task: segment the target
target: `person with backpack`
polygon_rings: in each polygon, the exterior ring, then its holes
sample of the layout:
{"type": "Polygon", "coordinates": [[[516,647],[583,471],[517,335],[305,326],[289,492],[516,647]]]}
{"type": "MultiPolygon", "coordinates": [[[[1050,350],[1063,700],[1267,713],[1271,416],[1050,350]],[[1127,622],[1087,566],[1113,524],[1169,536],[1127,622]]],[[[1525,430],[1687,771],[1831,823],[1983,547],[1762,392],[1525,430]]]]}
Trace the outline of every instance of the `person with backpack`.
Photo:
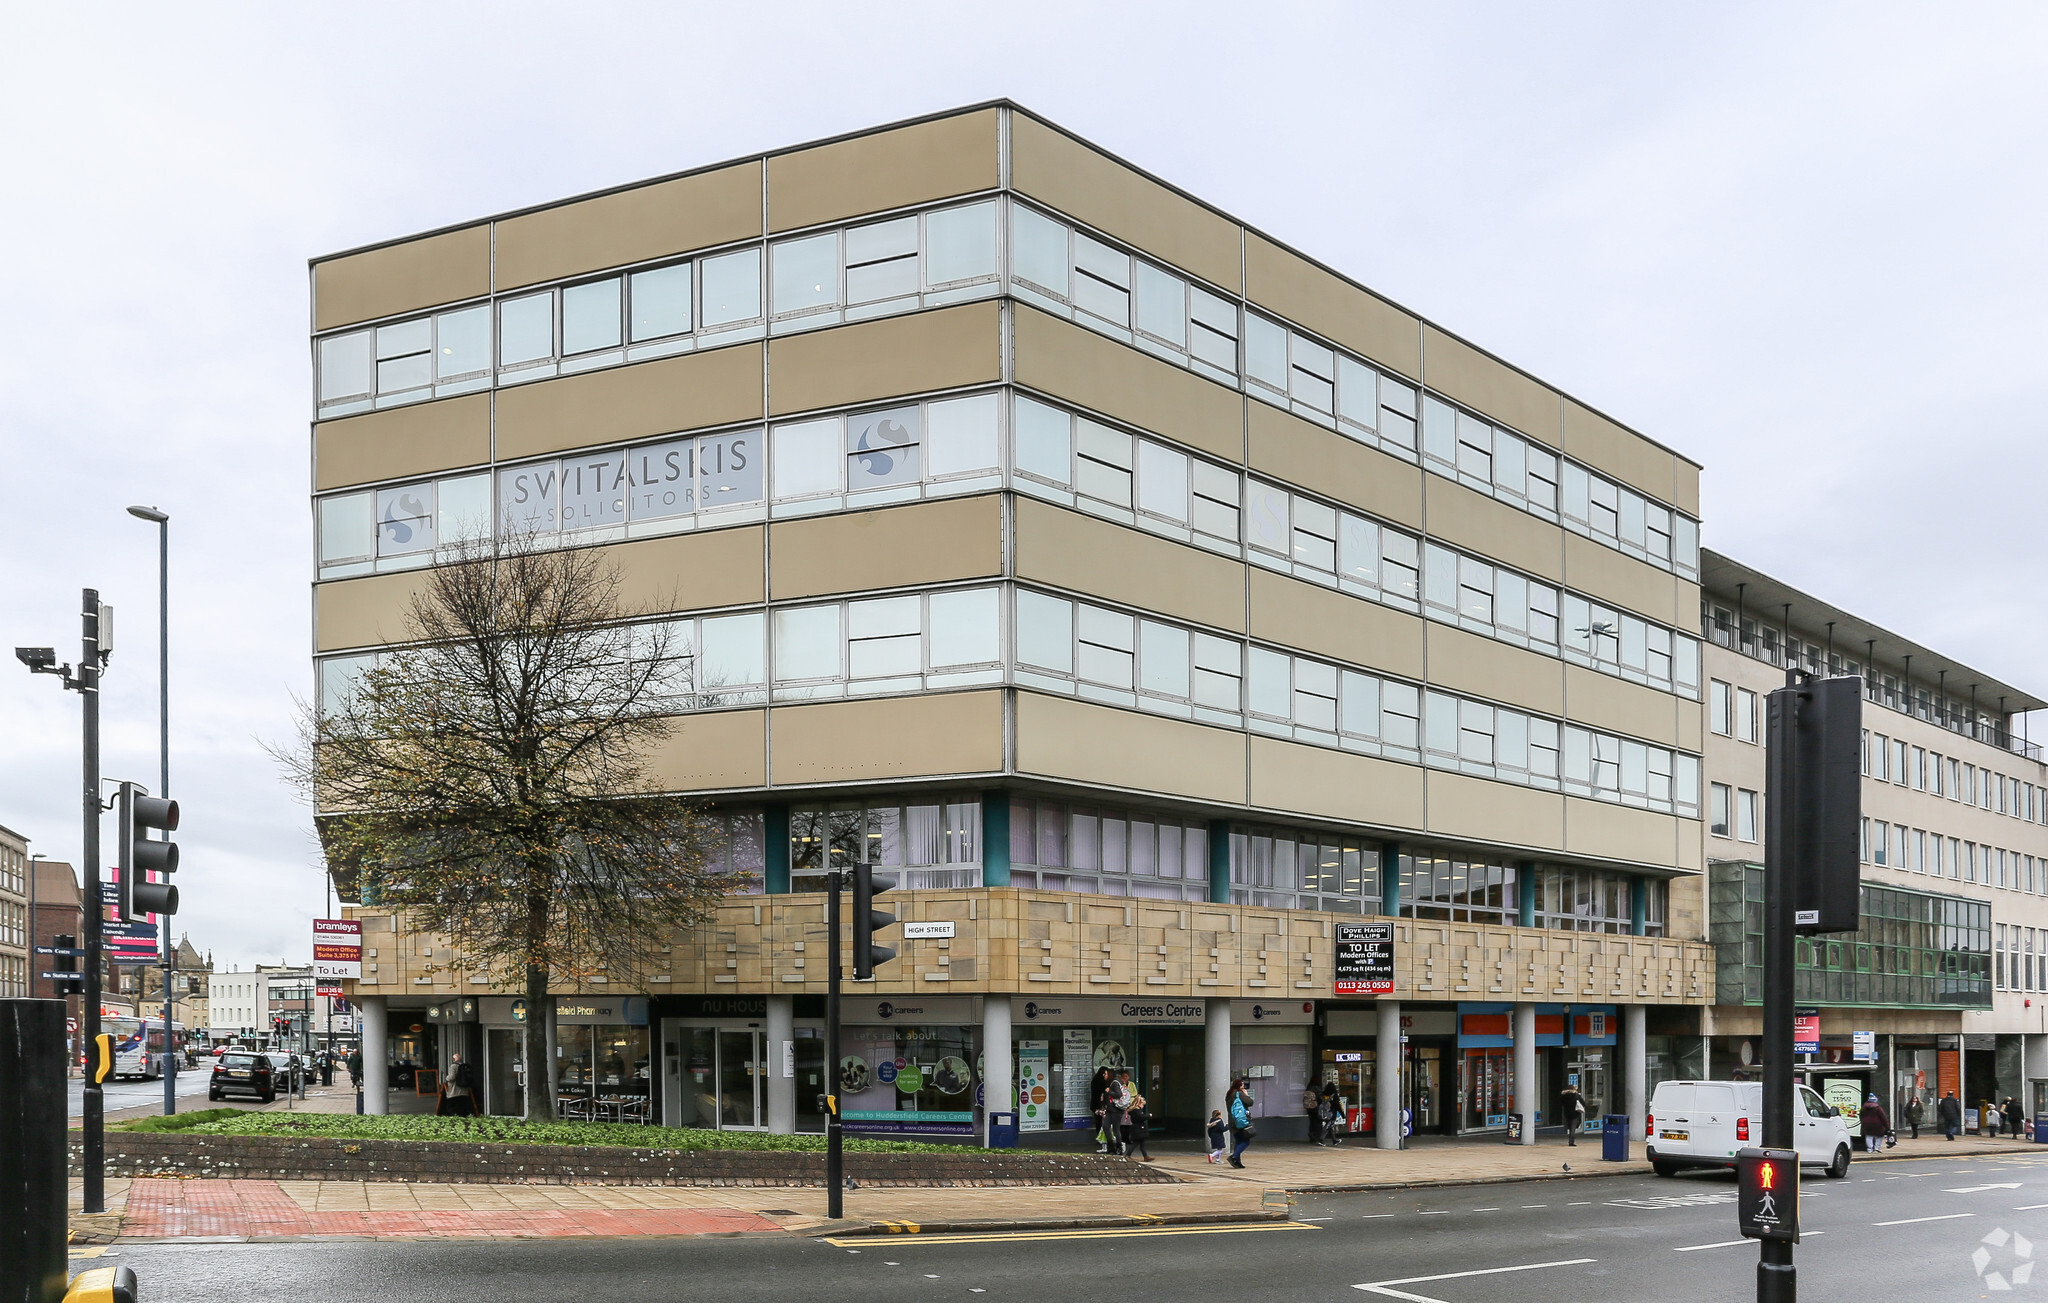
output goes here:
{"type": "Polygon", "coordinates": [[[1134,1149],[1141,1160],[1149,1162],[1148,1133],[1149,1118],[1147,1101],[1143,1095],[1132,1092],[1125,1115],[1124,1140],[1125,1153],[1128,1157],[1134,1149]]]}
{"type": "Polygon", "coordinates": [[[1938,1102],[1936,1111],[1938,1123],[1947,1140],[1954,1141],[1961,1127],[1962,1121],[1962,1110],[1954,1092],[1950,1091],[1938,1102]]]}
{"type": "Polygon", "coordinates": [[[1331,1145],[1341,1145],[1344,1126],[1344,1112],[1336,1081],[1327,1079],[1322,1090],[1322,1105],[1324,1136],[1331,1145]]]}
{"type": "Polygon", "coordinates": [[[1229,1161],[1231,1166],[1241,1169],[1246,1166],[1240,1159],[1255,1137],[1255,1128],[1250,1112],[1254,1102],[1245,1079],[1240,1077],[1234,1083],[1227,1097],[1232,1143],[1229,1161]]]}
{"type": "Polygon", "coordinates": [[[1320,1147],[1323,1143],[1321,1107],[1322,1103],[1320,1092],[1311,1084],[1302,1093],[1301,1104],[1307,1120],[1306,1137],[1308,1142],[1320,1147]]]}
{"type": "Polygon", "coordinates": [[[1104,1103],[1104,1131],[1109,1140],[1111,1154],[1126,1155],[1125,1141],[1127,1115],[1134,1093],[1129,1082],[1129,1072],[1126,1068],[1109,1080],[1104,1103]]]}
{"type": "Polygon", "coordinates": [[[1584,1123],[1587,1113],[1584,1097],[1575,1085],[1567,1085],[1560,1097],[1560,1114],[1566,1133],[1568,1146],[1575,1147],[1578,1133],[1584,1123]]]}
{"type": "Polygon", "coordinates": [[[1859,1114],[1859,1124],[1867,1152],[1876,1153],[1883,1148],[1885,1138],[1891,1128],[1888,1117],[1876,1094],[1869,1094],[1859,1114]]]}
{"type": "Polygon", "coordinates": [[[2022,1136],[2025,1125],[2025,1116],[2021,1106],[2015,1097],[2008,1095],[2003,1103],[2002,1110],[2010,1134],[2016,1139],[2022,1136]]]}

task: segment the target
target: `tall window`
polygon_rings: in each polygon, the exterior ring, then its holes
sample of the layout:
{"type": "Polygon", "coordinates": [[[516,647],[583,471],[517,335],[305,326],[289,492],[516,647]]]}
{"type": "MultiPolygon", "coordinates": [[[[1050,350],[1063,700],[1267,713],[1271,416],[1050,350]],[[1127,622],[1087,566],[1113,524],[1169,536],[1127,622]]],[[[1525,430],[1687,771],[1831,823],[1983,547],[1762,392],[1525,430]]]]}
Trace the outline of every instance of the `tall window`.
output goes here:
{"type": "Polygon", "coordinates": [[[1730,823],[1732,792],[1730,785],[1715,783],[1710,785],[1710,833],[1715,836],[1726,837],[1731,836],[1730,823]]]}

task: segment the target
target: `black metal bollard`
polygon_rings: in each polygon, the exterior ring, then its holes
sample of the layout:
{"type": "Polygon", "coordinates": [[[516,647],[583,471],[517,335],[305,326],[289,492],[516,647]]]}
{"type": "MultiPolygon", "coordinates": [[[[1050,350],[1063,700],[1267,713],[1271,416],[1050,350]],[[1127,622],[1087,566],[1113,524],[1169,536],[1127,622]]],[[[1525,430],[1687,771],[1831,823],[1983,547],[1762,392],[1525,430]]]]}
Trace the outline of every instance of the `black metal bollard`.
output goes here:
{"type": "Polygon", "coordinates": [[[67,1288],[66,1244],[68,1239],[65,1080],[65,1004],[60,1000],[0,998],[0,1101],[8,1102],[0,1110],[0,1303],[59,1303],[67,1288]]]}

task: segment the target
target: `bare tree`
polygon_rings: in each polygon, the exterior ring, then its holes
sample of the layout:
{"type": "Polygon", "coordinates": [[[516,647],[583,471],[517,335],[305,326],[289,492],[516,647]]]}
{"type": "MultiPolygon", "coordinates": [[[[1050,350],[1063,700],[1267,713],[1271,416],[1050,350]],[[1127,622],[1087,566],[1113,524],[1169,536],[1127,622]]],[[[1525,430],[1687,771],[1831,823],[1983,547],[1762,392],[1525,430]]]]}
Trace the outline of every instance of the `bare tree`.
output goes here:
{"type": "Polygon", "coordinates": [[[458,547],[451,562],[428,571],[407,610],[403,645],[381,655],[346,687],[304,709],[298,746],[279,757],[310,800],[330,866],[358,877],[362,899],[404,909],[409,926],[448,936],[470,970],[526,992],[526,1119],[552,1120],[554,1090],[545,1045],[550,984],[601,975],[624,988],[671,929],[698,925],[739,879],[710,868],[724,844],[720,825],[692,801],[654,791],[647,760],[671,729],[670,716],[693,687],[692,659],[663,622],[632,623],[616,568],[594,549],[550,550],[524,534],[458,547]]]}

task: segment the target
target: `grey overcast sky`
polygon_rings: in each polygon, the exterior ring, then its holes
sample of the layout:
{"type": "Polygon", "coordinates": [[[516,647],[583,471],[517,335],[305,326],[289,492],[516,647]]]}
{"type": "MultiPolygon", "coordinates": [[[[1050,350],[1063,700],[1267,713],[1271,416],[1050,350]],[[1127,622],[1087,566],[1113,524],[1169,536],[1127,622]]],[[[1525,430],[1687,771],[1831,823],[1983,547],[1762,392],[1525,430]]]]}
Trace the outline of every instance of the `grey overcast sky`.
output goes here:
{"type": "MultiPolygon", "coordinates": [[[[78,589],[93,584],[121,608],[121,642],[105,697],[107,775],[155,777],[155,537],[122,507],[153,502],[172,514],[173,790],[186,804],[183,929],[222,963],[306,959],[323,892],[308,820],[258,745],[289,736],[293,697],[309,687],[308,256],[988,98],[1008,96],[1322,260],[1703,463],[1706,544],[2018,685],[2048,694],[2033,508],[2047,456],[2041,434],[2048,10],[2024,5],[1467,3],[914,5],[380,4],[11,6],[0,54],[5,188],[0,211],[0,468],[15,506],[0,540],[0,619],[6,644],[52,644],[76,658],[78,589]]],[[[79,849],[77,698],[10,665],[0,672],[0,821],[67,860],[79,849]]]]}

